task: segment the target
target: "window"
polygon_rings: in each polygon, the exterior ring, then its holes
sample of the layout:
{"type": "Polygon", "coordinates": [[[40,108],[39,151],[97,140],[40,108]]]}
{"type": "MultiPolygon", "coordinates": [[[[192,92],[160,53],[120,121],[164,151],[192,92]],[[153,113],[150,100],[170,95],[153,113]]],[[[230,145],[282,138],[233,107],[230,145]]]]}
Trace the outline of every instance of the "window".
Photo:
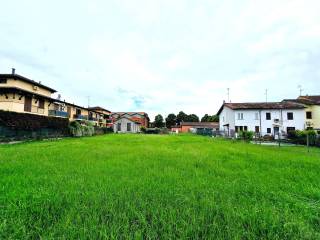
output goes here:
{"type": "Polygon", "coordinates": [[[76,110],[76,114],[79,115],[81,115],[81,110],[77,108],[76,110]]]}
{"type": "Polygon", "coordinates": [[[130,132],[131,130],[131,123],[127,123],[127,131],[130,132]]]}
{"type": "Polygon", "coordinates": [[[259,113],[257,113],[259,112],[255,113],[255,120],[259,120],[259,113]]]}
{"type": "Polygon", "coordinates": [[[243,120],[243,113],[238,113],[238,120],[243,120]]]}
{"type": "Polygon", "coordinates": [[[295,131],[295,127],[287,127],[287,133],[291,133],[291,132],[295,131]]]}
{"type": "Polygon", "coordinates": [[[288,112],[287,115],[287,119],[289,120],[293,120],[293,113],[292,112],[288,112]]]}
{"type": "Polygon", "coordinates": [[[255,132],[258,133],[260,132],[260,130],[259,126],[255,126],[255,132]]]}
{"type": "Polygon", "coordinates": [[[306,118],[308,119],[312,119],[312,112],[308,111],[310,112],[306,112],[306,118]]]}
{"type": "Polygon", "coordinates": [[[271,128],[267,128],[267,133],[270,134],[271,132],[271,128]]]}
{"type": "Polygon", "coordinates": [[[43,99],[39,99],[39,105],[38,105],[40,109],[44,109],[44,105],[45,101],[43,99]]]}
{"type": "Polygon", "coordinates": [[[7,79],[3,78],[0,78],[0,84],[6,84],[7,83],[7,79]]]}
{"type": "Polygon", "coordinates": [[[117,131],[121,131],[121,123],[117,123],[117,131]]]}
{"type": "Polygon", "coordinates": [[[266,120],[271,120],[271,114],[272,113],[268,112],[266,114],[266,120]]]}
{"type": "Polygon", "coordinates": [[[239,129],[239,127],[237,126],[235,126],[235,132],[238,133],[239,129]]]}
{"type": "Polygon", "coordinates": [[[243,126],[240,126],[239,128],[241,133],[243,130],[243,126]]]}
{"type": "Polygon", "coordinates": [[[244,131],[248,131],[248,127],[246,126],[244,126],[244,131]]]}

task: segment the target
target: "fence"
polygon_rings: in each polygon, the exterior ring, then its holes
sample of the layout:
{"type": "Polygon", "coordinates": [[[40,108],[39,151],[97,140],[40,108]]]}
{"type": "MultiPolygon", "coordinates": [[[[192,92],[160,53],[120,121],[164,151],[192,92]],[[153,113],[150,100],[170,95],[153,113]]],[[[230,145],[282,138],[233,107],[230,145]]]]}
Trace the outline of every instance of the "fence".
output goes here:
{"type": "Polygon", "coordinates": [[[197,128],[193,133],[205,136],[220,137],[237,139],[241,139],[249,141],[253,141],[255,143],[264,144],[268,143],[281,146],[282,145],[293,144],[298,145],[315,146],[320,147],[320,134],[313,131],[295,131],[295,134],[292,133],[290,134],[279,132],[275,134],[266,132],[240,132],[228,131],[230,132],[224,131],[220,131],[212,129],[201,128],[197,128]]]}
{"type": "Polygon", "coordinates": [[[5,142],[17,140],[35,139],[46,138],[55,138],[69,135],[68,126],[69,120],[65,118],[51,117],[37,115],[31,114],[10,112],[6,111],[0,111],[0,141],[5,142]]]}

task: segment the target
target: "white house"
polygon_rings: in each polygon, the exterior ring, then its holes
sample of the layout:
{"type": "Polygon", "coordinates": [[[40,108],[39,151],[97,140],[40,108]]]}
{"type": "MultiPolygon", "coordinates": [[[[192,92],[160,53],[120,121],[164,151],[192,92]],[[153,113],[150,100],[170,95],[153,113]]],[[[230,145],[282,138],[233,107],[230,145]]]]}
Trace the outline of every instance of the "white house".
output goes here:
{"type": "Polygon", "coordinates": [[[293,130],[302,130],[306,128],[305,106],[301,103],[282,101],[284,102],[256,103],[224,103],[221,107],[217,114],[219,115],[219,129],[229,136],[234,136],[235,133],[242,131],[253,131],[262,135],[270,135],[277,136],[278,133],[285,134],[293,130]]]}
{"type": "Polygon", "coordinates": [[[130,119],[126,117],[121,117],[115,121],[113,125],[113,129],[115,133],[136,133],[140,132],[141,125],[142,124],[138,122],[130,119]]]}

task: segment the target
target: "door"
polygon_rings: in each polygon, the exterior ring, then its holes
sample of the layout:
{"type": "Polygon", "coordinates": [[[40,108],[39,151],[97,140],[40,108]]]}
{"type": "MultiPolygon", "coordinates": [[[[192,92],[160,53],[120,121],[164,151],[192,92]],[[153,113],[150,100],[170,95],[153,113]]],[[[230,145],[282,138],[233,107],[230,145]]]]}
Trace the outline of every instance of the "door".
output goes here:
{"type": "Polygon", "coordinates": [[[274,135],[275,139],[279,139],[279,127],[274,127],[274,135]]]}
{"type": "Polygon", "coordinates": [[[32,98],[28,96],[25,96],[24,109],[25,112],[31,112],[32,102],[32,98]]]}

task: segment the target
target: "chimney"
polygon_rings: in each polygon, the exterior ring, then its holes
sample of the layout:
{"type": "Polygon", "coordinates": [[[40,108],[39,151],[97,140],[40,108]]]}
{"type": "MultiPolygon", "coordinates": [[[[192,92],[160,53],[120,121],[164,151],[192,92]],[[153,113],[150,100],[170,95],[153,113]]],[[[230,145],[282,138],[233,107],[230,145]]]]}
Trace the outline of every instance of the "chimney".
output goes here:
{"type": "Polygon", "coordinates": [[[15,75],[15,68],[12,68],[12,75],[15,75]]]}

